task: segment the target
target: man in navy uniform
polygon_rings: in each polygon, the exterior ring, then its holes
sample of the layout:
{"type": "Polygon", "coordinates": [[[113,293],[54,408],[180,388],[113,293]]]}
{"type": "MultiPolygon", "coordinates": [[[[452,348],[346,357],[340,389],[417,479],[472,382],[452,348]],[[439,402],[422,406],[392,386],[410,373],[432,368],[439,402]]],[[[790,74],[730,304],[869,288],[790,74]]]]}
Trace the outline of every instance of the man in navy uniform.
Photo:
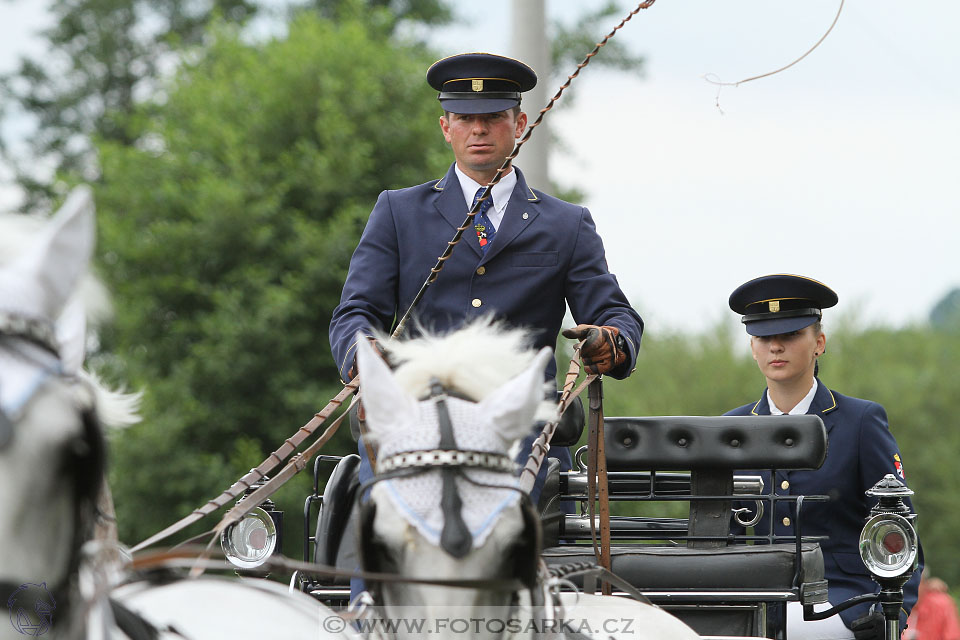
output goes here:
{"type": "MultiPolygon", "coordinates": [[[[807,277],[781,274],[758,277],[738,287],[729,298],[730,309],[740,314],[750,339],[752,353],[768,385],[761,398],[731,411],[727,415],[758,415],[811,414],[822,418],[829,441],[826,459],[818,471],[778,471],[773,488],[780,495],[828,495],[830,502],[807,502],[803,509],[803,535],[828,537],[821,544],[830,602],[833,606],[854,596],[879,590],[862,563],[858,547],[859,535],[876,498],[868,498],[864,493],[888,473],[905,482],[905,474],[897,443],[890,431],[885,409],[877,403],[840,394],[827,388],[818,378],[818,362],[826,347],[826,338],[821,325],[822,309],[837,305],[838,295],[826,285],[807,277]]],[[[822,627],[841,624],[836,635],[822,635],[828,637],[883,640],[882,613],[870,613],[863,604],[821,622],[803,623],[822,627]]],[[[772,519],[775,535],[795,536],[794,517],[786,503],[779,505],[772,519]]],[[[901,624],[916,601],[922,560],[921,565],[904,588],[904,608],[901,624]]],[[[772,518],[765,516],[756,528],[757,535],[768,535],[772,518]]],[[[798,621],[799,615],[790,615],[788,625],[798,621]]],[[[788,638],[796,635],[788,629],[788,638]]]]}
{"type": "MultiPolygon", "coordinates": [[[[608,269],[601,239],[588,209],[552,197],[528,185],[520,169],[511,167],[496,184],[469,228],[420,302],[408,328],[419,325],[434,331],[453,330],[480,316],[490,315],[511,325],[533,329],[534,347],[555,347],[567,303],[578,326],[563,333],[567,337],[586,340],[580,354],[588,370],[624,379],[633,369],[644,325],[608,269]]],[[[484,186],[490,183],[527,125],[527,115],[520,110],[521,93],[536,85],[535,71],[518,60],[485,53],[468,53],[440,59],[427,70],[427,82],[439,92],[441,131],[456,157],[445,176],[413,187],[381,192],[351,260],[340,303],[333,313],[329,334],[332,350],[344,381],[356,375],[355,360],[357,333],[371,337],[372,329],[389,330],[400,320],[484,186]]],[[[569,467],[569,451],[553,451],[569,467]]],[[[369,466],[363,463],[360,476],[369,476],[369,466]]],[[[548,376],[555,377],[555,363],[550,363],[548,376]]]]}

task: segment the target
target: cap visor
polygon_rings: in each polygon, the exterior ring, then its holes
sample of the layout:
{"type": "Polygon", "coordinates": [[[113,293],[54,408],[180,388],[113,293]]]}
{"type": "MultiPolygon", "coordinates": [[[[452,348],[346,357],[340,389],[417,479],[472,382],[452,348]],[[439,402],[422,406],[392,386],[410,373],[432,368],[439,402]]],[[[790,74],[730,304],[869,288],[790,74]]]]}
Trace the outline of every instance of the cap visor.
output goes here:
{"type": "Polygon", "coordinates": [[[802,329],[815,323],[819,319],[814,316],[803,316],[791,318],[776,318],[745,323],[745,328],[747,333],[752,336],[763,337],[789,333],[802,329]]]}
{"type": "Polygon", "coordinates": [[[443,109],[448,112],[460,114],[472,114],[495,113],[507,110],[519,105],[519,102],[511,99],[490,99],[480,98],[478,99],[453,99],[441,100],[440,103],[443,109]]]}

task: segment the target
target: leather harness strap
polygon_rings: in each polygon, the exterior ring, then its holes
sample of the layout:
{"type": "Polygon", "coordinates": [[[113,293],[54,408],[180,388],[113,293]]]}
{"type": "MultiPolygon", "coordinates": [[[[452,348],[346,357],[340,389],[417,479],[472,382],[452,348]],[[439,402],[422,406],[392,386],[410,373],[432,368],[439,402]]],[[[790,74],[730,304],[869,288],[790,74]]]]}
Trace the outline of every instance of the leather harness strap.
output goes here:
{"type": "Polygon", "coordinates": [[[520,488],[525,492],[529,494],[533,488],[541,466],[548,453],[550,445],[560,419],[564,412],[587,385],[598,377],[594,374],[590,374],[575,388],[577,378],[581,371],[579,352],[582,342],[574,346],[574,356],[571,360],[565,379],[562,393],[558,404],[557,417],[543,426],[541,432],[531,446],[531,451],[527,461],[521,473],[520,488]]]}
{"type": "MultiPolygon", "coordinates": [[[[294,456],[282,471],[273,477],[236,505],[226,514],[214,529],[214,532],[219,533],[230,525],[238,521],[272,495],[291,478],[305,468],[307,463],[337,431],[340,425],[349,413],[349,407],[346,411],[342,412],[320,437],[301,453],[294,456]]],[[[358,402],[359,396],[355,396],[351,404],[358,402]]]]}
{"type": "MultiPolygon", "coordinates": [[[[319,428],[346,399],[355,393],[359,386],[359,376],[344,387],[329,403],[282,445],[272,453],[256,468],[242,477],[228,489],[184,518],[138,544],[131,549],[131,553],[135,553],[143,549],[169,537],[234,500],[291,455],[296,448],[319,428]]],[[[339,419],[325,431],[311,448],[319,449],[319,445],[325,444],[334,434],[341,423],[339,419]]]]}
{"type": "MultiPolygon", "coordinates": [[[[604,432],[602,402],[602,378],[598,378],[590,383],[588,392],[589,402],[588,465],[587,475],[588,483],[588,510],[591,526],[591,534],[595,555],[600,566],[608,571],[611,571],[611,542],[608,483],[606,459],[604,447],[604,432]],[[600,544],[598,549],[596,534],[595,500],[598,496],[599,507],[600,544]]],[[[611,595],[611,586],[609,581],[604,580],[601,584],[602,595],[611,595]]]]}
{"type": "MultiPolygon", "coordinates": [[[[279,555],[272,555],[261,566],[264,570],[291,573],[297,571],[315,576],[359,578],[369,582],[384,582],[429,585],[456,588],[483,589],[505,591],[518,591],[525,588],[522,582],[515,578],[464,579],[433,579],[409,577],[398,574],[357,570],[353,571],[322,564],[298,561],[279,555]]],[[[224,561],[205,557],[203,550],[198,557],[195,549],[182,549],[141,554],[133,560],[129,566],[131,571],[145,571],[163,568],[177,569],[186,568],[196,569],[199,565],[204,569],[233,571],[236,567],[224,561]]]]}
{"type": "Polygon", "coordinates": [[[371,473],[377,474],[377,454],[369,436],[369,433],[366,427],[365,416],[361,415],[363,411],[362,399],[358,404],[358,418],[357,422],[362,442],[371,468],[371,473]]]}

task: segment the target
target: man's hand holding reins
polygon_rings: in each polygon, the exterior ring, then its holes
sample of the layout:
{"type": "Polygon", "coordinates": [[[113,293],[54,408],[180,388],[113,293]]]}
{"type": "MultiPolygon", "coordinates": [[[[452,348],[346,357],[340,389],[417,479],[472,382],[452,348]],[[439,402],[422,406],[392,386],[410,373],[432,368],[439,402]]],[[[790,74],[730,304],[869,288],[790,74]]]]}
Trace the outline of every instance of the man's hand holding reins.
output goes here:
{"type": "MultiPolygon", "coordinates": [[[[367,338],[373,347],[375,351],[380,357],[386,361],[386,352],[385,350],[378,340],[369,336],[367,338]]],[[[357,363],[355,358],[353,363],[347,373],[349,379],[352,380],[359,374],[357,363]]]]}
{"type": "Polygon", "coordinates": [[[583,341],[580,351],[580,356],[586,371],[592,374],[604,374],[612,371],[624,363],[627,359],[627,349],[625,340],[616,327],[581,324],[573,328],[561,331],[564,337],[583,341]]]}

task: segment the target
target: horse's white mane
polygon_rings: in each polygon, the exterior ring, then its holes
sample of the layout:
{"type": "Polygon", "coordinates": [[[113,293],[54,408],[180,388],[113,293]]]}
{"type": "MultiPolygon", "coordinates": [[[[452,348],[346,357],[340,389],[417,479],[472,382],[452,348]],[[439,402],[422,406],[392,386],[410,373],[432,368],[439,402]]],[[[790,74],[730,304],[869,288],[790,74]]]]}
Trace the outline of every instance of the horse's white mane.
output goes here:
{"type": "MultiPolygon", "coordinates": [[[[538,352],[532,348],[532,334],[529,330],[507,327],[489,317],[484,317],[463,327],[457,331],[444,334],[425,332],[415,340],[391,340],[380,334],[378,339],[386,351],[390,362],[395,366],[394,374],[399,384],[414,397],[421,397],[429,393],[431,380],[436,379],[447,388],[455,390],[474,401],[480,401],[506,380],[526,370],[538,352]]],[[[554,407],[555,403],[548,403],[547,412],[554,407]]]]}

